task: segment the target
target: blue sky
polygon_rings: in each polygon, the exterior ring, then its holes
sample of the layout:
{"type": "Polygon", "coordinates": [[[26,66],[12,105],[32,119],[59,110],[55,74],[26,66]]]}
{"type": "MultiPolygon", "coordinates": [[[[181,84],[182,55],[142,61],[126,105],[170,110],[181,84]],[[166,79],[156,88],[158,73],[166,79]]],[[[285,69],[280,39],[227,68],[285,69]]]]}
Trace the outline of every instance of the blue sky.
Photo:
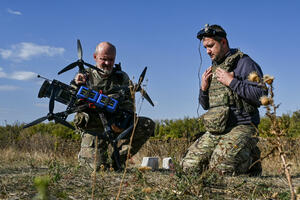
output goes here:
{"type": "MultiPolygon", "coordinates": [[[[280,104],[279,113],[290,113],[300,109],[299,79],[300,71],[299,63],[300,27],[300,1],[203,1],[197,0],[181,1],[177,0],[151,1],[135,0],[121,1],[110,1],[92,0],[88,1],[66,0],[39,1],[35,0],[2,0],[0,6],[0,24],[1,28],[0,47],[0,126],[6,123],[23,122],[27,123],[37,118],[45,115],[48,111],[48,99],[38,99],[37,94],[42,83],[41,79],[36,78],[36,74],[67,83],[74,77],[76,70],[69,71],[58,76],[57,72],[70,63],[77,60],[77,53],[76,40],[80,38],[83,49],[83,59],[87,62],[94,64],[92,55],[97,44],[102,41],[109,41],[117,47],[116,63],[121,62],[124,71],[128,73],[129,77],[137,79],[144,67],[148,65],[148,70],[146,75],[148,92],[156,105],[153,109],[147,102],[143,102],[140,114],[155,119],[174,119],[197,116],[197,100],[199,87],[197,74],[200,62],[196,34],[206,23],[222,25],[227,32],[229,42],[231,47],[237,47],[252,57],[262,68],[264,73],[275,76],[275,101],[280,104]]],[[[201,47],[203,63],[201,73],[211,64],[209,58],[201,47]]],[[[56,104],[55,112],[64,110],[65,106],[60,104],[56,104]]],[[[140,106],[139,94],[137,95],[138,105],[140,106]]],[[[261,109],[261,116],[265,113],[265,109],[261,109]]],[[[204,110],[200,109],[198,114],[203,114],[204,110]]]]}

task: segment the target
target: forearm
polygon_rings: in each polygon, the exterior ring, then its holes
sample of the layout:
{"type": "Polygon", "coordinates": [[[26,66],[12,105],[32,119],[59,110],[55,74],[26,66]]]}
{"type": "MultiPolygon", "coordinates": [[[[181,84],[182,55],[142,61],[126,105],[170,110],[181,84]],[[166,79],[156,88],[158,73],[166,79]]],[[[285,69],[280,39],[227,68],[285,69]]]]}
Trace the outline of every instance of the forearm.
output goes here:
{"type": "Polygon", "coordinates": [[[248,80],[249,73],[250,74],[254,72],[256,73],[260,80],[262,80],[263,76],[262,70],[261,69],[258,64],[255,63],[251,58],[247,56],[240,59],[234,71],[234,79],[230,82],[229,87],[237,94],[242,98],[252,104],[256,106],[260,106],[260,97],[267,94],[267,92],[263,86],[259,83],[252,81],[248,80]]]}
{"type": "Polygon", "coordinates": [[[236,78],[234,78],[231,82],[229,86],[230,88],[242,98],[246,100],[252,104],[258,106],[260,106],[260,97],[264,95],[266,95],[267,91],[262,86],[255,82],[251,82],[247,80],[241,81],[243,80],[239,80],[236,78]]]}
{"type": "Polygon", "coordinates": [[[199,97],[198,99],[200,104],[204,110],[208,110],[209,108],[209,102],[208,91],[202,91],[200,88],[199,97]]]}

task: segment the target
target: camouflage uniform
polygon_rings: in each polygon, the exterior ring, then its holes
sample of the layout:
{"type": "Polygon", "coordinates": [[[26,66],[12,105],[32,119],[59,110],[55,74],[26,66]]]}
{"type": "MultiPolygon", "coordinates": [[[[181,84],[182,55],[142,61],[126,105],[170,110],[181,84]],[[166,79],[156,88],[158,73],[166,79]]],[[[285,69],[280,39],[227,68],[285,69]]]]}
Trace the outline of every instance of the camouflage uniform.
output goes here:
{"type": "Polygon", "coordinates": [[[199,170],[200,172],[204,169],[208,167],[223,174],[243,174],[248,173],[250,165],[253,163],[254,159],[253,154],[256,155],[258,150],[256,145],[258,141],[258,138],[253,137],[256,133],[256,129],[251,125],[239,125],[232,128],[228,128],[223,134],[219,135],[206,132],[202,137],[197,139],[189,148],[187,153],[182,161],[183,169],[194,168],[199,170]]]}
{"type": "MultiPolygon", "coordinates": [[[[81,148],[78,157],[79,163],[82,165],[87,165],[94,168],[94,165],[96,136],[87,133],[88,131],[100,133],[104,132],[104,128],[100,119],[97,112],[81,112],[76,114],[74,121],[77,130],[82,136],[81,148]]],[[[114,70],[110,76],[106,78],[102,78],[97,71],[89,69],[87,73],[88,80],[87,85],[89,88],[98,91],[102,90],[103,94],[105,94],[111,97],[116,98],[119,92],[113,88],[123,86],[129,86],[129,79],[128,75],[124,72],[119,70],[114,70]]],[[[136,131],[131,149],[131,155],[135,154],[151,135],[152,134],[150,129],[155,130],[152,127],[154,123],[152,120],[146,118],[142,118],[139,126],[138,130],[145,129],[142,131],[136,131]]],[[[106,168],[110,164],[114,166],[115,164],[113,158],[109,159],[109,142],[99,138],[98,141],[98,156],[96,164],[97,169],[103,164],[106,168]]],[[[123,100],[119,102],[119,110],[125,110],[133,113],[133,102],[130,95],[128,91],[123,95],[123,100]]],[[[120,148],[120,159],[122,165],[126,160],[127,153],[129,148],[129,139],[131,134],[128,134],[124,140],[120,148]]],[[[122,118],[122,113],[113,113],[112,115],[107,117],[122,118]]],[[[117,135],[115,132],[114,134],[115,138],[117,135]]]]}
{"type": "Polygon", "coordinates": [[[207,113],[203,115],[203,121],[207,132],[200,138],[193,143],[189,148],[181,163],[184,169],[190,169],[194,168],[201,172],[208,167],[223,174],[244,174],[254,170],[259,171],[260,163],[256,165],[253,169],[249,171],[249,167],[260,157],[260,152],[256,145],[259,140],[255,137],[257,133],[255,126],[249,122],[246,124],[230,124],[231,112],[230,108],[233,106],[237,108],[237,111],[243,110],[251,114],[258,112],[257,108],[240,97],[228,87],[219,82],[215,74],[216,69],[219,67],[229,72],[233,71],[239,59],[241,59],[244,55],[241,51],[237,50],[236,52],[226,58],[222,63],[213,65],[212,70],[213,74],[208,91],[209,105],[209,109],[207,113]]]}

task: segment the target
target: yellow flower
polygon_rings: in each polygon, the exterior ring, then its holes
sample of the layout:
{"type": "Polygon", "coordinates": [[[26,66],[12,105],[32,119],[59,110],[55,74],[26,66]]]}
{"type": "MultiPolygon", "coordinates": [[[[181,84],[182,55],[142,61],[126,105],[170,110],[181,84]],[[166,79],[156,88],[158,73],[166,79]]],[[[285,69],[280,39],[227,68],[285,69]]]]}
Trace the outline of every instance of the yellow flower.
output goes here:
{"type": "Polygon", "coordinates": [[[103,171],[105,168],[106,167],[102,164],[100,167],[101,170],[103,171]]]}
{"type": "Polygon", "coordinates": [[[258,72],[255,71],[251,72],[248,76],[248,80],[250,81],[259,83],[260,82],[260,78],[257,73],[258,72]]]}
{"type": "Polygon", "coordinates": [[[262,96],[260,99],[261,104],[266,106],[267,105],[271,104],[272,100],[268,97],[266,96],[262,96]]]}
{"type": "Polygon", "coordinates": [[[265,83],[266,83],[270,85],[273,83],[274,77],[269,75],[264,75],[263,79],[265,83]]]}

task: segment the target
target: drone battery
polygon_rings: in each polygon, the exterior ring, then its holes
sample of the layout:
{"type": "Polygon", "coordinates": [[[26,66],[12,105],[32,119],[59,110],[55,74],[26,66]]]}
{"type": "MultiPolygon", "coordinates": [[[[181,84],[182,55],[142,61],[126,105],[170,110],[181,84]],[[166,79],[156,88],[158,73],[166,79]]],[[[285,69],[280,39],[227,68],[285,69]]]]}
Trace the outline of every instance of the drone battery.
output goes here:
{"type": "Polygon", "coordinates": [[[108,112],[114,112],[116,109],[118,102],[118,101],[103,94],[100,94],[98,99],[95,104],[97,106],[101,108],[105,108],[108,112]]]}
{"type": "Polygon", "coordinates": [[[82,86],[81,86],[76,96],[78,97],[76,98],[82,99],[80,98],[85,99],[86,99],[91,103],[95,103],[98,97],[99,93],[86,87],[82,86]]]}

